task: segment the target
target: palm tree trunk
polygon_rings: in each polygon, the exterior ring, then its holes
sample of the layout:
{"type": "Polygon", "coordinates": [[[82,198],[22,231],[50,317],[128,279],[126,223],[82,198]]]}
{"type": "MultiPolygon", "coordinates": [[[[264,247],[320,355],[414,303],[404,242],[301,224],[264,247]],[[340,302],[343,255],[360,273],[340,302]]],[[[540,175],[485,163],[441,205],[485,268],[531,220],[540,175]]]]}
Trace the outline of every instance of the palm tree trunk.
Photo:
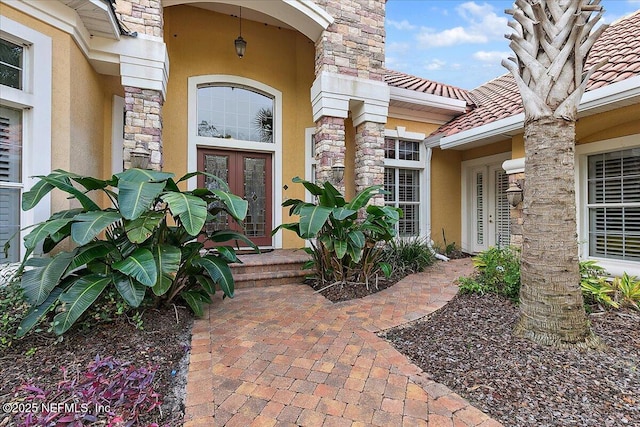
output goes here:
{"type": "Polygon", "coordinates": [[[526,183],[524,201],[523,241],[521,267],[522,287],[520,293],[521,315],[515,330],[515,334],[545,345],[556,345],[585,343],[592,346],[596,339],[591,332],[584,308],[580,284],[576,216],[574,165],[575,122],[547,116],[526,124],[524,134],[526,158],[525,171],[526,183]]]}

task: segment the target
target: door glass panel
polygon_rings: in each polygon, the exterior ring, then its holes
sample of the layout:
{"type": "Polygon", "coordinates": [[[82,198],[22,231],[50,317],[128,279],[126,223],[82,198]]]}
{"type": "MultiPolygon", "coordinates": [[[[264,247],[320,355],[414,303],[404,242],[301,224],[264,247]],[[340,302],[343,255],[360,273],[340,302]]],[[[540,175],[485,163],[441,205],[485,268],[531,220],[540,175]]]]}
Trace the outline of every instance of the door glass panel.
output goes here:
{"type": "Polygon", "coordinates": [[[495,192],[496,204],[495,208],[496,228],[496,237],[495,241],[497,246],[504,247],[510,245],[510,206],[506,194],[509,185],[508,176],[504,170],[495,170],[495,183],[496,187],[495,192]]]}
{"type": "Polygon", "coordinates": [[[480,172],[476,174],[475,186],[476,212],[476,243],[480,245],[484,245],[484,193],[483,189],[484,184],[483,181],[484,175],[480,172]]]}
{"type": "Polygon", "coordinates": [[[246,236],[251,237],[264,236],[266,232],[266,158],[260,158],[244,157],[244,192],[245,198],[248,202],[248,210],[245,222],[246,236]]]}
{"type": "MultiPolygon", "coordinates": [[[[229,184],[229,156],[206,154],[204,157],[204,172],[211,174],[219,178],[226,183],[229,184]]],[[[222,212],[218,215],[216,215],[214,220],[208,222],[205,226],[205,230],[209,235],[215,231],[227,229],[229,228],[229,220],[227,212],[222,212]]],[[[219,189],[223,189],[221,183],[214,179],[208,176],[205,176],[205,187],[210,190],[219,189]]],[[[210,203],[208,207],[209,210],[221,206],[220,202],[210,203]]]]}

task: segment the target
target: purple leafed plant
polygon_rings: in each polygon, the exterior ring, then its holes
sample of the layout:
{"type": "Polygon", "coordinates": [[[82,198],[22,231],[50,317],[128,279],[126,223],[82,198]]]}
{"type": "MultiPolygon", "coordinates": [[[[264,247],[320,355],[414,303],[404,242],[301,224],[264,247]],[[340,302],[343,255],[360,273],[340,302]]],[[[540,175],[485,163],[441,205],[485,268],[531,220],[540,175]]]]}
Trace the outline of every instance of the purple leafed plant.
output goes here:
{"type": "MultiPolygon", "coordinates": [[[[65,427],[80,427],[99,422],[101,426],[106,422],[107,427],[127,427],[139,424],[140,415],[154,410],[162,404],[160,395],[154,391],[152,384],[157,367],[137,368],[128,362],[123,362],[111,357],[102,358],[98,355],[82,374],[72,378],[68,377],[67,371],[63,368],[64,378],[58,385],[56,390],[45,390],[30,383],[25,384],[18,388],[15,396],[35,411],[19,413],[16,417],[22,427],[48,426],[65,427]]],[[[158,427],[155,422],[147,427],[158,427]]]]}

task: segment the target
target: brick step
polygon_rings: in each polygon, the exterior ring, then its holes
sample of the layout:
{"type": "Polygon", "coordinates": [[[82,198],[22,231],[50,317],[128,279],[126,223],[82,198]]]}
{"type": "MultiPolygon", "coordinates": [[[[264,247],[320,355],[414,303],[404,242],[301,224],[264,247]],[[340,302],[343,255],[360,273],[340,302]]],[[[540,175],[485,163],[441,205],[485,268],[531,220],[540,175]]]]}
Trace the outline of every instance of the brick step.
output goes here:
{"type": "Polygon", "coordinates": [[[234,273],[235,288],[240,289],[247,288],[273,286],[280,285],[303,284],[306,275],[311,274],[312,270],[303,270],[285,270],[261,272],[236,274],[234,273]]]}
{"type": "Polygon", "coordinates": [[[292,250],[277,250],[258,254],[247,254],[239,256],[243,264],[231,264],[236,289],[291,284],[302,284],[306,275],[312,274],[312,270],[302,270],[304,263],[310,259],[309,255],[300,250],[296,251],[292,250]]]}

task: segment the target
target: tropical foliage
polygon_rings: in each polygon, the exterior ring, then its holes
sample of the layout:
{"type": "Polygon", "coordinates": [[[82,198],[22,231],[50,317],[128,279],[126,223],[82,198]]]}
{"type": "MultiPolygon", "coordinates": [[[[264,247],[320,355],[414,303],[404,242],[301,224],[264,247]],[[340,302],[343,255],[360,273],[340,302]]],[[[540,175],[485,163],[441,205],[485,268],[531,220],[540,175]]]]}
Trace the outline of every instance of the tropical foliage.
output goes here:
{"type": "Polygon", "coordinates": [[[356,195],[353,200],[347,202],[342,194],[330,183],[317,184],[294,177],[294,183],[301,183],[315,198],[315,204],[296,199],[290,199],[282,203],[284,207],[290,207],[290,215],[299,215],[299,222],[279,225],[274,232],[282,228],[294,231],[300,237],[309,241],[310,247],[305,249],[313,258],[307,268],[314,268],[318,279],[323,283],[336,284],[365,283],[368,288],[371,281],[382,275],[389,277],[392,271],[391,265],[382,261],[384,243],[393,239],[395,235],[395,225],[403,213],[400,209],[388,206],[366,205],[375,196],[383,193],[382,186],[371,186],[356,195]]]}
{"type": "Polygon", "coordinates": [[[40,176],[37,184],[23,195],[22,208],[27,211],[37,205],[45,195],[55,189],[61,190],[77,201],[81,207],[55,213],[48,220],[34,226],[24,241],[27,252],[20,286],[31,309],[19,325],[18,336],[24,335],[49,312],[55,309],[52,328],[55,333],[62,334],[108,289],[115,289],[131,308],[140,306],[145,298],[155,300],[155,304],[168,303],[178,298],[185,301],[197,315],[202,314],[202,307],[219,286],[225,296],[233,297],[234,283],[228,263],[238,262],[233,246],[220,246],[203,254],[204,241],[209,240],[221,245],[236,240],[253,245],[243,234],[228,230],[217,231],[207,235],[203,229],[206,222],[214,221],[222,211],[239,221],[245,218],[248,203],[239,197],[229,193],[225,183],[219,182],[224,190],[196,189],[192,191],[181,191],[177,184],[200,173],[189,173],[175,182],[172,173],[130,169],[105,180],[82,176],[58,169],[47,176],[40,176]],[[92,193],[104,195],[113,205],[103,210],[88,194],[92,193]],[[70,250],[61,250],[71,245],[60,244],[68,238],[77,246],[70,250]],[[29,256],[40,246],[45,256],[29,256]]]}
{"type": "Polygon", "coordinates": [[[585,261],[580,263],[581,281],[581,286],[586,303],[598,305],[605,308],[612,308],[629,307],[640,311],[640,281],[636,277],[630,276],[625,272],[621,277],[607,278],[605,270],[593,261],[585,261]]]}
{"type": "Polygon", "coordinates": [[[512,247],[493,247],[485,251],[483,251],[473,258],[473,263],[476,269],[474,276],[459,279],[459,285],[461,293],[476,293],[483,294],[490,293],[502,295],[511,299],[517,302],[520,289],[520,258],[519,249],[512,247]]]}

